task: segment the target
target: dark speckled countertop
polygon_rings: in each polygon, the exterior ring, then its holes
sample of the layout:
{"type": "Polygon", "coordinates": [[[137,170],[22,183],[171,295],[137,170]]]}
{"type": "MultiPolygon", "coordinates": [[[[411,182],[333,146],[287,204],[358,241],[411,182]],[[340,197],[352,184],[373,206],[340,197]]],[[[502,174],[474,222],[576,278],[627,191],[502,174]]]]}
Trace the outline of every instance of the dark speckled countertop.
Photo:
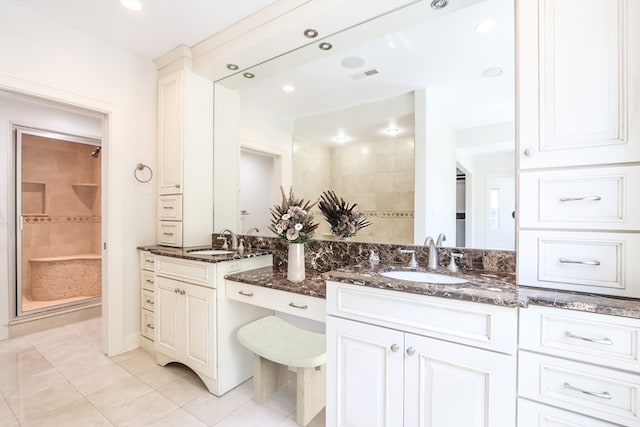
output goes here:
{"type": "MultiPolygon", "coordinates": [[[[640,319],[640,300],[618,298],[572,292],[543,289],[515,285],[515,274],[475,271],[471,274],[463,272],[451,273],[444,269],[436,272],[465,279],[469,282],[458,284],[440,284],[422,283],[388,278],[380,275],[381,272],[396,270],[409,270],[405,266],[389,265],[371,266],[368,262],[359,265],[338,269],[324,273],[319,273],[312,270],[307,272],[305,281],[298,283],[287,281],[286,272],[267,267],[225,276],[229,280],[317,297],[326,298],[325,280],[383,289],[511,307],[526,307],[530,304],[627,317],[640,319]]],[[[429,271],[419,267],[411,271],[429,271]]]]}
{"type": "MultiPolygon", "coordinates": [[[[217,255],[201,255],[193,254],[193,252],[201,250],[208,250],[212,249],[210,246],[179,248],[155,245],[153,246],[144,246],[138,247],[138,249],[150,252],[156,255],[171,257],[190,260],[197,261],[214,263],[266,255],[272,255],[271,251],[263,249],[248,249],[240,252],[238,251],[229,251],[232,253],[217,255]]],[[[220,250],[220,248],[215,248],[216,250],[220,250]]]]}

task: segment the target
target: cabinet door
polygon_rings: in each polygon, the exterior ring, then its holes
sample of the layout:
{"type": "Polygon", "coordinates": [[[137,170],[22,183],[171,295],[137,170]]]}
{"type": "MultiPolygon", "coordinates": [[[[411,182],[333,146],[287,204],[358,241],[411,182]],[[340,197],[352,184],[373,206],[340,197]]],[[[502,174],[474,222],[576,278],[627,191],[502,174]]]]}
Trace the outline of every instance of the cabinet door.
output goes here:
{"type": "Polygon", "coordinates": [[[184,92],[183,81],[183,72],[177,72],[159,80],[158,85],[158,189],[159,195],[170,194],[182,194],[183,167],[183,96],[184,92]]]}
{"type": "Polygon", "coordinates": [[[637,113],[640,101],[638,96],[640,63],[640,6],[636,0],[518,0],[517,5],[519,84],[519,159],[521,169],[547,167],[634,162],[640,160],[640,117],[637,113]]]}
{"type": "Polygon", "coordinates": [[[155,330],[156,350],[161,352],[177,360],[179,356],[180,342],[182,334],[180,325],[184,325],[183,316],[181,312],[179,288],[183,283],[160,277],[156,277],[154,290],[156,302],[155,309],[155,330]]]}
{"type": "Polygon", "coordinates": [[[469,427],[510,426],[515,425],[516,393],[516,366],[515,357],[410,334],[405,334],[405,411],[404,426],[420,426],[441,427],[462,426],[469,427]]]}
{"type": "Polygon", "coordinates": [[[193,285],[181,284],[181,288],[185,293],[180,295],[181,302],[184,306],[185,336],[184,351],[185,363],[192,368],[205,374],[213,379],[217,379],[216,358],[216,335],[215,298],[217,293],[214,289],[193,285]]]}
{"type": "Polygon", "coordinates": [[[366,427],[403,426],[403,348],[404,334],[397,331],[333,317],[327,317],[327,405],[326,409],[327,425],[333,426],[366,427]]]}

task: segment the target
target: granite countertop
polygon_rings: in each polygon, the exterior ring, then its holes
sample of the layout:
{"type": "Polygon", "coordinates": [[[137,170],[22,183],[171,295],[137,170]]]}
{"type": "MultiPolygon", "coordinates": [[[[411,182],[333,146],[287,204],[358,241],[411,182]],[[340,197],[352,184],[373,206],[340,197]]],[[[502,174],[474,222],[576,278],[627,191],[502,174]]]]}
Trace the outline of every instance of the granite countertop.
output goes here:
{"type": "Polygon", "coordinates": [[[229,280],[322,298],[326,298],[325,280],[383,289],[490,304],[508,307],[526,307],[530,304],[627,317],[640,319],[640,300],[609,297],[582,293],[536,288],[515,284],[515,274],[479,271],[451,273],[444,268],[436,272],[465,279],[469,282],[458,284],[435,284],[414,282],[389,278],[380,275],[381,272],[395,270],[429,271],[423,268],[409,269],[402,265],[371,266],[368,262],[359,265],[337,269],[326,273],[321,273],[311,270],[306,272],[306,280],[298,283],[287,281],[286,272],[268,267],[232,274],[225,277],[229,280]]]}
{"type": "Polygon", "coordinates": [[[272,254],[271,250],[259,249],[246,249],[242,251],[231,251],[227,254],[211,255],[201,255],[193,254],[194,251],[215,249],[216,250],[222,250],[219,248],[212,248],[209,246],[194,247],[180,248],[155,245],[151,246],[141,246],[137,249],[150,252],[156,255],[171,257],[196,261],[214,263],[259,256],[272,254]]]}

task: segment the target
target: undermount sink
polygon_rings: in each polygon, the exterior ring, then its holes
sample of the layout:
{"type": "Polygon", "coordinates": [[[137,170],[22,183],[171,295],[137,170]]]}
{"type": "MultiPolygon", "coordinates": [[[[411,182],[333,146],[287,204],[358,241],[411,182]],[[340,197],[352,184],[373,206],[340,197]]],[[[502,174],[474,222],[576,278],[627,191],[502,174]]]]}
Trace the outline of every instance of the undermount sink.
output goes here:
{"type": "Polygon", "coordinates": [[[386,277],[396,279],[419,282],[438,284],[459,284],[469,282],[467,280],[456,277],[434,273],[413,271],[388,271],[388,272],[379,273],[386,277]]]}
{"type": "Polygon", "coordinates": [[[191,255],[212,255],[210,256],[217,255],[223,255],[235,253],[233,251],[223,250],[196,250],[194,251],[189,251],[188,254],[191,255]]]}

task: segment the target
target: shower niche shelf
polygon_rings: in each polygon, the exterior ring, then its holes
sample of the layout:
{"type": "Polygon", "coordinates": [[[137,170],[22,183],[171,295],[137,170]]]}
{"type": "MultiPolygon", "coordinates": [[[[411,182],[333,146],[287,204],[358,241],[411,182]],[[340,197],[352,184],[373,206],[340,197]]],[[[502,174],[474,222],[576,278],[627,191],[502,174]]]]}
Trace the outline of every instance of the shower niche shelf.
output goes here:
{"type": "Polygon", "coordinates": [[[73,187],[84,188],[97,188],[99,185],[95,183],[73,183],[72,185],[73,187]]]}
{"type": "Polygon", "coordinates": [[[23,216],[31,216],[46,215],[46,183],[40,182],[36,182],[22,181],[21,202],[22,208],[21,208],[23,216]]]}

